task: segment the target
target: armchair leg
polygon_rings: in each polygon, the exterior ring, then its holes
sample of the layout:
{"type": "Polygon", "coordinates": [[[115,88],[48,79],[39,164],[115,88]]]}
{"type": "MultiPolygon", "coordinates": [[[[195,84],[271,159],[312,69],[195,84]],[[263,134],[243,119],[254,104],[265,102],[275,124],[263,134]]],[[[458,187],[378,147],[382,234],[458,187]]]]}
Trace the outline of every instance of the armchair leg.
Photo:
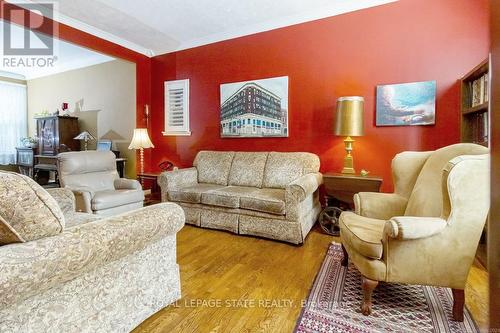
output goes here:
{"type": "Polygon", "coordinates": [[[341,245],[343,254],[343,258],[341,262],[341,265],[345,267],[349,266],[348,265],[348,254],[343,244],[341,245]]]}
{"type": "Polygon", "coordinates": [[[362,278],[363,301],[361,305],[361,311],[363,315],[370,315],[372,311],[371,309],[372,305],[372,295],[373,291],[377,286],[379,282],[374,280],[369,279],[363,276],[362,277],[362,278]]]}
{"type": "Polygon", "coordinates": [[[456,321],[463,322],[464,318],[463,311],[464,313],[465,294],[463,289],[452,289],[453,299],[454,300],[453,307],[453,320],[456,321]]]}

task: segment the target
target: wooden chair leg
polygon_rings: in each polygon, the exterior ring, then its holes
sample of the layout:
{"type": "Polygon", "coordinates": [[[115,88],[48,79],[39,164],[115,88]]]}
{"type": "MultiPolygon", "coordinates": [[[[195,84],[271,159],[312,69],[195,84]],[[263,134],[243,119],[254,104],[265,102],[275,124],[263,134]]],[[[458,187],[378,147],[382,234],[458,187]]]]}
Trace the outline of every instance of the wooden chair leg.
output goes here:
{"type": "Polygon", "coordinates": [[[465,294],[463,289],[452,289],[453,299],[454,300],[453,307],[453,320],[461,322],[463,322],[464,318],[464,312],[465,294]]]}
{"type": "Polygon", "coordinates": [[[343,244],[341,245],[343,253],[343,258],[341,262],[341,265],[345,267],[349,266],[348,265],[348,254],[343,244]]]}
{"type": "Polygon", "coordinates": [[[371,309],[372,305],[372,295],[373,291],[377,286],[379,282],[374,280],[369,279],[363,276],[362,279],[363,301],[361,305],[361,311],[363,315],[370,315],[372,311],[371,309]]]}

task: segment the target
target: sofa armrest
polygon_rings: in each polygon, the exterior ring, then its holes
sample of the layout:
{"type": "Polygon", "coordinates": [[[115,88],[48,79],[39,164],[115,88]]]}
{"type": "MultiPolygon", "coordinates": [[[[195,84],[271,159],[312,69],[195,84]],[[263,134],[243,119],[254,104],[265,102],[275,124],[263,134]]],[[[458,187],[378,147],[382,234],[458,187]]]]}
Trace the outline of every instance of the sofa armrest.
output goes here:
{"type": "Polygon", "coordinates": [[[406,209],[407,199],[399,195],[393,193],[361,192],[354,195],[354,202],[356,214],[366,217],[384,220],[388,220],[395,216],[403,216],[406,209]]]}
{"type": "Polygon", "coordinates": [[[441,233],[447,227],[447,221],[441,218],[429,217],[421,217],[400,216],[394,217],[387,221],[384,227],[384,236],[400,240],[407,240],[425,238],[441,233]]]}
{"type": "Polygon", "coordinates": [[[85,186],[74,187],[72,186],[65,186],[65,188],[70,190],[76,195],[87,194],[91,197],[89,198],[93,198],[95,194],[95,192],[92,188],[85,186]]]}
{"type": "Polygon", "coordinates": [[[72,213],[76,211],[75,202],[75,197],[73,193],[70,189],[64,188],[52,188],[46,190],[57,202],[63,213],[64,214],[72,213]]]}
{"type": "Polygon", "coordinates": [[[136,180],[132,179],[120,178],[119,179],[115,179],[114,184],[115,189],[120,190],[120,189],[129,190],[142,190],[142,186],[140,182],[136,180]]]}
{"type": "Polygon", "coordinates": [[[91,203],[93,196],[94,198],[95,193],[92,188],[84,186],[76,187],[66,186],[66,188],[72,191],[75,197],[75,201],[76,209],[79,212],[92,213],[91,203]]]}
{"type": "Polygon", "coordinates": [[[198,184],[198,173],[195,167],[190,168],[178,169],[177,170],[162,172],[158,178],[158,182],[163,192],[171,191],[180,189],[198,184]]]}
{"type": "Polygon", "coordinates": [[[163,203],[136,210],[116,216],[91,222],[71,228],[56,236],[48,237],[25,243],[13,244],[0,247],[0,309],[16,303],[73,279],[85,273],[141,250],[163,238],[174,235],[183,227],[185,219],[184,212],[178,205],[171,203],[163,203]]]}
{"type": "Polygon", "coordinates": [[[321,173],[317,172],[315,173],[309,173],[297,179],[287,186],[285,190],[286,192],[286,197],[290,197],[290,196],[294,198],[296,202],[301,202],[310,194],[314,193],[323,182],[323,178],[321,173]]]}

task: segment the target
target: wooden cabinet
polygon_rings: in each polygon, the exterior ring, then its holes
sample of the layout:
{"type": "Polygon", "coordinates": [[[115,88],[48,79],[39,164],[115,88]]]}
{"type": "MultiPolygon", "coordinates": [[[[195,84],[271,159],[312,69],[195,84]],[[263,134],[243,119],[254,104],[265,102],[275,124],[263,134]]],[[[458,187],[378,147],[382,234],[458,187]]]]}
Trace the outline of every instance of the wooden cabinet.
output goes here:
{"type": "Polygon", "coordinates": [[[34,167],[33,178],[40,184],[46,186],[58,186],[58,181],[57,168],[56,164],[57,160],[56,156],[61,152],[72,151],[80,151],[80,141],[74,139],[79,133],[78,117],[60,116],[49,116],[45,117],[36,118],[37,126],[38,148],[38,155],[34,155],[34,167]]]}
{"type": "Polygon", "coordinates": [[[80,141],[72,139],[79,134],[78,117],[54,116],[50,116],[46,117],[37,118],[37,135],[39,142],[38,150],[40,155],[49,155],[54,156],[61,152],[70,151],[80,151],[80,141]]]}

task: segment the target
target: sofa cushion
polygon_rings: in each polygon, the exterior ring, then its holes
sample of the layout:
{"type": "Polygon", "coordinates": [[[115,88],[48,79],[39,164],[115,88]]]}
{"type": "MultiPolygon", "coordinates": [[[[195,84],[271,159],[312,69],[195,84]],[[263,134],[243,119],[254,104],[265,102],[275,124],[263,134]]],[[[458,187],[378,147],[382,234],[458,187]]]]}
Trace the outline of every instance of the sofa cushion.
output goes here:
{"type": "Polygon", "coordinates": [[[236,152],[233,159],[229,176],[229,185],[245,186],[258,187],[262,187],[265,166],[268,154],[267,152],[236,152]]]}
{"type": "Polygon", "coordinates": [[[232,186],[228,186],[221,189],[206,192],[201,195],[201,203],[209,205],[216,206],[231,208],[240,208],[240,198],[244,196],[252,196],[254,192],[258,190],[258,188],[252,187],[232,186]]]}
{"type": "Polygon", "coordinates": [[[463,155],[469,155],[488,154],[488,149],[482,146],[475,144],[462,143],[449,146],[436,150],[429,156],[422,169],[415,183],[415,185],[409,198],[405,213],[406,216],[431,217],[440,217],[442,212],[443,201],[443,193],[442,182],[443,170],[449,161],[458,156],[463,155]]]}
{"type": "Polygon", "coordinates": [[[174,191],[168,191],[167,193],[169,201],[177,202],[194,203],[201,203],[201,194],[208,191],[222,188],[225,186],[210,184],[198,184],[196,185],[187,187],[174,191]]]}
{"type": "Polygon", "coordinates": [[[198,169],[198,182],[201,183],[217,184],[222,185],[227,185],[232,161],[233,160],[234,152],[205,151],[200,151],[196,156],[193,165],[198,169]]]}
{"type": "Polygon", "coordinates": [[[386,221],[364,217],[351,212],[343,212],[340,217],[340,230],[342,238],[345,238],[358,253],[368,258],[375,259],[382,259],[383,247],[382,240],[384,227],[386,221]]]}
{"type": "Polygon", "coordinates": [[[38,184],[29,177],[15,173],[9,172],[0,172],[0,225],[0,245],[8,244],[14,242],[25,242],[42,238],[56,235],[62,232],[65,225],[64,216],[59,206],[54,198],[38,184]]]}
{"type": "Polygon", "coordinates": [[[65,221],[66,219],[65,230],[66,230],[73,227],[82,225],[87,223],[96,221],[102,219],[102,217],[94,214],[85,213],[81,212],[71,212],[66,214],[65,215],[65,221]]]}
{"type": "Polygon", "coordinates": [[[252,210],[262,212],[280,215],[284,215],[286,210],[285,209],[285,190],[281,189],[271,189],[259,189],[252,193],[251,196],[245,196],[240,198],[240,208],[252,210]]]}
{"type": "Polygon", "coordinates": [[[296,179],[305,174],[319,171],[320,162],[318,156],[312,153],[298,152],[288,153],[270,152],[268,156],[264,172],[263,187],[268,188],[284,188],[296,179]]]}
{"type": "Polygon", "coordinates": [[[140,202],[144,200],[144,192],[141,190],[107,190],[105,191],[96,192],[92,200],[92,210],[102,210],[121,206],[133,203],[140,202]]]}

